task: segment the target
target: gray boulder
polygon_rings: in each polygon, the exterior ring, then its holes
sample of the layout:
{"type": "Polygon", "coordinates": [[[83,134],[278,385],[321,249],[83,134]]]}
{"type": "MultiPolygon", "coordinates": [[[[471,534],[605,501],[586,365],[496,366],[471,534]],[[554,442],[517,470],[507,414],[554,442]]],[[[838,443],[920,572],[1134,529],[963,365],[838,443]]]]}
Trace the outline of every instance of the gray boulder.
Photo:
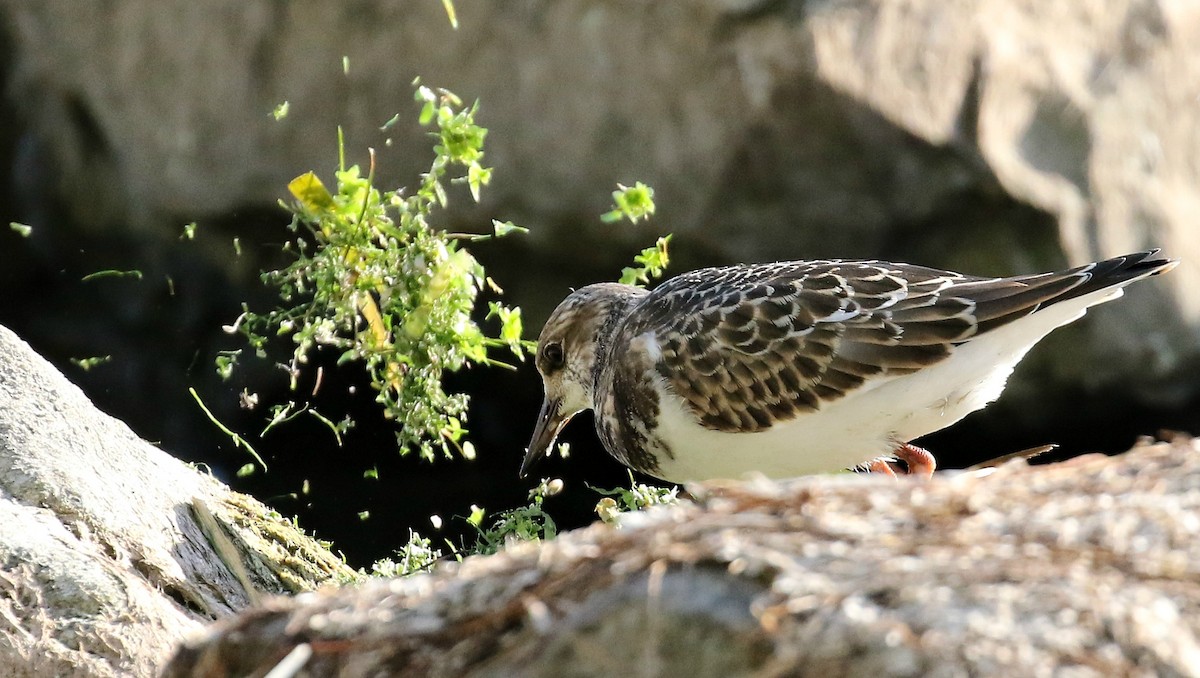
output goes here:
{"type": "Polygon", "coordinates": [[[234,614],[267,595],[303,591],[334,578],[350,578],[354,574],[341,561],[255,499],[232,492],[209,475],[179,461],[136,436],[127,426],[97,410],[79,390],[6,328],[0,327],[0,675],[12,677],[77,676],[150,676],[156,674],[175,645],[208,622],[234,614]]]}

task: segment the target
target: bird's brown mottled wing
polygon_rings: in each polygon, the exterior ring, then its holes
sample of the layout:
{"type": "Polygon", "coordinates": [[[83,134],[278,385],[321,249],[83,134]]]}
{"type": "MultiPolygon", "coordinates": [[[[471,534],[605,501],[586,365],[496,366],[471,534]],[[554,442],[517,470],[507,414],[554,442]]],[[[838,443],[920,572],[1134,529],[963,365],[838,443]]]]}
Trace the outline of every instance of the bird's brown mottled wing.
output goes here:
{"type": "Polygon", "coordinates": [[[708,428],[727,431],[757,431],[816,409],[858,388],[870,377],[909,374],[946,358],[960,342],[1035,311],[1044,305],[1134,277],[1138,264],[1153,252],[1106,261],[1058,273],[998,279],[974,277],[916,266],[872,261],[814,261],[699,270],[667,281],[642,300],[621,331],[625,343],[652,331],[662,353],[654,369],[708,428]]]}
{"type": "Polygon", "coordinates": [[[662,355],[655,368],[707,428],[729,431],[756,431],[815,409],[852,391],[873,375],[909,373],[946,357],[953,343],[974,333],[970,304],[938,294],[942,289],[963,277],[915,267],[907,271],[870,262],[816,261],[788,265],[748,266],[701,270],[669,280],[643,300],[625,333],[631,337],[653,331],[662,355]]]}

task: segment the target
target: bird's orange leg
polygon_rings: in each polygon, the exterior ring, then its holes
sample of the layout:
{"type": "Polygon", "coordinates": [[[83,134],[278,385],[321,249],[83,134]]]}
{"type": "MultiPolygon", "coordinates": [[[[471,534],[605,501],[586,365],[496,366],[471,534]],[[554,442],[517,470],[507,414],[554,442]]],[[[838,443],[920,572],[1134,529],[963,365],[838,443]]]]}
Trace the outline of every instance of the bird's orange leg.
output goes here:
{"type": "Polygon", "coordinates": [[[870,473],[876,473],[895,478],[899,475],[912,475],[919,476],[925,479],[931,478],[936,467],[936,462],[932,454],[924,449],[908,443],[901,443],[897,442],[892,454],[899,460],[904,462],[905,466],[901,466],[897,461],[886,458],[878,458],[867,462],[864,466],[870,473]]]}
{"type": "Polygon", "coordinates": [[[936,468],[936,462],[932,454],[924,449],[908,443],[900,443],[893,452],[896,457],[905,462],[908,468],[908,475],[917,475],[926,479],[931,478],[936,468]]]}
{"type": "Polygon", "coordinates": [[[867,470],[871,473],[877,473],[891,477],[896,479],[897,473],[897,468],[893,462],[880,458],[882,459],[875,459],[865,464],[867,470]]]}

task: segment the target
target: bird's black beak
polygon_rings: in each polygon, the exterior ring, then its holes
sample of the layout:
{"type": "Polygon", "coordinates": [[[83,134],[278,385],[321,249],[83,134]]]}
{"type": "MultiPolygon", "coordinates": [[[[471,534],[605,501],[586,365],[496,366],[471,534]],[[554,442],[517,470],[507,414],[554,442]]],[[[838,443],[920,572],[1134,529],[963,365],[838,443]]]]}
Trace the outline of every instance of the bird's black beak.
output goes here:
{"type": "Polygon", "coordinates": [[[569,415],[564,417],[561,413],[561,401],[553,399],[547,396],[543,401],[534,431],[519,472],[519,477],[524,480],[537,464],[546,454],[554,443],[560,431],[570,419],[569,415]]]}

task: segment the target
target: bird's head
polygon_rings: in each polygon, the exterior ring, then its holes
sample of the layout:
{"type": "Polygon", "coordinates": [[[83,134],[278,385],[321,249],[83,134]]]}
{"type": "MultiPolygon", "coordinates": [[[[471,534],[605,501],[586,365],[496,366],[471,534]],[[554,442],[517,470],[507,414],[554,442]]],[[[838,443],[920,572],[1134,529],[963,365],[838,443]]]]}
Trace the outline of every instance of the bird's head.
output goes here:
{"type": "Polygon", "coordinates": [[[638,298],[646,293],[644,289],[612,283],[599,283],[574,291],[556,308],[547,321],[539,337],[535,364],[543,380],[544,398],[531,440],[522,464],[520,475],[523,479],[553,445],[562,428],[580,411],[592,408],[598,353],[606,346],[619,321],[638,298]]]}

